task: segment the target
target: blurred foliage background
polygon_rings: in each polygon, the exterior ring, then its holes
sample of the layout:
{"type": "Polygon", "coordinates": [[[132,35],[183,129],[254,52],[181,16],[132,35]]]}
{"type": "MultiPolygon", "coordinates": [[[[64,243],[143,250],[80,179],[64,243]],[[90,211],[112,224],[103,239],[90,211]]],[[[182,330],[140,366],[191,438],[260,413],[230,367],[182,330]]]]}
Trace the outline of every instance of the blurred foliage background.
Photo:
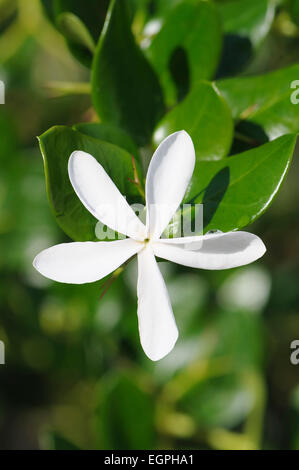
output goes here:
{"type": "MultiPolygon", "coordinates": [[[[249,229],[260,235],[269,250],[263,259],[251,266],[224,272],[196,271],[162,262],[161,268],[166,281],[180,332],[180,338],[173,352],[156,365],[146,358],[139,344],[136,311],[136,265],[130,265],[100,301],[100,283],[77,287],[50,282],[35,272],[31,265],[33,257],[42,249],[68,239],[57,226],[47,203],[42,160],[36,137],[55,124],[69,125],[96,119],[88,91],[89,70],[71,55],[64,39],[47,18],[38,0],[0,0],[0,79],[6,83],[6,104],[0,106],[0,337],[6,348],[6,366],[0,366],[0,449],[299,449],[299,367],[290,364],[290,342],[299,338],[299,175],[298,152],[281,192],[267,213],[249,229]],[[68,83],[77,82],[77,89],[69,92],[68,83]]],[[[261,29],[251,31],[251,42],[256,46],[244,62],[239,49],[229,57],[226,52],[230,38],[224,27],[226,40],[217,77],[233,76],[239,58],[242,63],[242,75],[257,74],[299,62],[299,2],[290,0],[276,3],[276,12],[268,33],[261,42],[254,37],[261,29]]],[[[146,41],[149,29],[146,25],[149,12],[161,17],[169,15],[179,0],[156,2],[137,2],[132,0],[132,28],[139,41],[146,41]]],[[[244,3],[245,23],[248,0],[237,0],[244,3]]]]}

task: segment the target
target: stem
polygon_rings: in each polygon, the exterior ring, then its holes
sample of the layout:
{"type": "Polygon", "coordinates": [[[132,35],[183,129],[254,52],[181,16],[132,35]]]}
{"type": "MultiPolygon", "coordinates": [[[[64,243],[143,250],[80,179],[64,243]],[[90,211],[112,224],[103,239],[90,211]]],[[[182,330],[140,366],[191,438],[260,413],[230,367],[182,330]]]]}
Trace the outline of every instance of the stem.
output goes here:
{"type": "Polygon", "coordinates": [[[136,164],[134,156],[132,156],[132,164],[133,168],[134,180],[133,180],[129,178],[129,181],[135,185],[139,193],[142,197],[144,200],[145,198],[145,192],[142,185],[138,175],[136,164]]]}
{"type": "Polygon", "coordinates": [[[235,131],[235,137],[239,140],[254,146],[259,146],[260,144],[260,142],[237,131],[235,131]]]}
{"type": "Polygon", "coordinates": [[[128,264],[132,261],[135,256],[135,255],[128,260],[109,277],[104,283],[101,287],[102,288],[102,292],[100,298],[101,301],[110,288],[122,273],[125,269],[128,264]]]}
{"type": "Polygon", "coordinates": [[[71,95],[89,95],[91,91],[90,83],[80,82],[69,82],[55,81],[51,81],[45,85],[45,88],[50,91],[51,95],[54,97],[66,96],[71,95]]]}

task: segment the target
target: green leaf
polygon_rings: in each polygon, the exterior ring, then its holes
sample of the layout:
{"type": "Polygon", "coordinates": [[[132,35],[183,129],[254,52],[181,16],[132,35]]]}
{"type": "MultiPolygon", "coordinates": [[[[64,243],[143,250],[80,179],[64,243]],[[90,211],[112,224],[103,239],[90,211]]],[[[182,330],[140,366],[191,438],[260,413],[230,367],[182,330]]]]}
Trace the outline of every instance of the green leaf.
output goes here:
{"type": "Polygon", "coordinates": [[[190,88],[200,79],[208,79],[212,77],[217,67],[221,48],[221,27],[216,8],[212,4],[200,1],[194,4],[189,2],[180,4],[168,14],[161,29],[152,41],[148,49],[147,54],[159,77],[164,88],[167,104],[171,105],[186,94],[190,88]]]}
{"type": "Polygon", "coordinates": [[[195,146],[196,156],[198,160],[204,159],[217,160],[222,158],[228,154],[231,146],[233,135],[233,122],[230,110],[225,101],[220,95],[218,91],[214,85],[208,82],[203,81],[195,85],[187,97],[167,114],[158,125],[154,134],[154,141],[157,146],[165,137],[174,132],[184,129],[189,133],[195,146]]]}
{"type": "Polygon", "coordinates": [[[217,377],[213,377],[198,383],[191,388],[185,395],[179,404],[181,409],[191,415],[198,423],[202,428],[221,427],[232,427],[240,424],[252,409],[254,398],[245,381],[239,376],[235,374],[228,374],[217,377]]]}
{"type": "Polygon", "coordinates": [[[130,28],[130,23],[125,2],[112,0],[108,15],[109,20],[106,24],[98,44],[93,64],[92,79],[92,96],[94,105],[101,119],[124,129],[134,138],[139,145],[145,145],[150,139],[154,127],[164,110],[162,92],[157,78],[152,68],[136,44],[130,28]]]}
{"type": "Polygon", "coordinates": [[[261,43],[269,31],[274,18],[275,8],[275,2],[268,0],[234,0],[217,5],[221,16],[223,24],[223,29],[225,34],[222,58],[218,72],[219,76],[226,76],[234,74],[244,67],[252,56],[253,52],[261,43]]]}
{"type": "Polygon", "coordinates": [[[39,137],[40,147],[44,160],[47,191],[50,205],[58,224],[67,235],[76,241],[96,240],[95,230],[97,221],[84,207],[74,191],[68,177],[68,161],[72,152],[76,150],[86,151],[95,157],[103,167],[118,187],[122,194],[126,195],[129,203],[138,202],[138,192],[134,184],[128,180],[134,178],[131,155],[124,150],[114,145],[83,134],[76,130],[63,126],[57,126],[50,129],[39,137]]]}
{"type": "Polygon", "coordinates": [[[109,0],[102,0],[98,1],[90,0],[84,0],[84,2],[81,0],[54,0],[53,5],[54,13],[56,18],[62,13],[68,12],[72,13],[82,20],[88,30],[96,43],[98,39],[103,25],[105,20],[108,7],[109,3],[109,0]]]}
{"type": "Polygon", "coordinates": [[[290,439],[291,449],[295,450],[299,450],[299,387],[298,385],[294,387],[295,388],[291,391],[290,404],[289,425],[290,435],[290,439]]]}
{"type": "Polygon", "coordinates": [[[287,94],[290,102],[291,93],[295,90],[291,88],[291,82],[299,78],[299,65],[297,64],[274,71],[266,74],[248,77],[239,77],[216,81],[217,87],[228,103],[231,109],[232,113],[234,119],[239,119],[244,112],[250,111],[250,108],[256,111],[268,106],[282,99],[287,94]]]}
{"type": "Polygon", "coordinates": [[[241,228],[251,223],[267,209],[278,191],[289,167],[296,141],[296,135],[285,135],[273,141],[238,155],[218,161],[198,161],[196,165],[192,180],[184,201],[186,203],[203,203],[204,231],[215,230],[221,230],[225,232],[241,228]]]}
{"type": "Polygon", "coordinates": [[[73,129],[80,131],[82,133],[90,136],[113,144],[124,149],[128,152],[138,160],[140,160],[140,157],[138,148],[134,142],[128,134],[115,126],[109,124],[97,123],[82,123],[74,126],[73,125],[73,129]]]}
{"type": "MultiPolygon", "coordinates": [[[[174,8],[180,3],[182,3],[186,1],[187,0],[153,0],[151,6],[150,11],[151,15],[155,18],[157,17],[162,18],[166,16],[174,8]]],[[[189,2],[193,1],[194,2],[198,2],[198,0],[188,0],[189,2]]],[[[137,1],[139,0],[134,0],[137,1]]]]}
{"type": "Polygon", "coordinates": [[[229,358],[229,362],[235,370],[241,371],[245,369],[250,370],[253,368],[260,368],[263,364],[264,353],[263,344],[263,323],[260,315],[255,315],[251,312],[240,311],[220,311],[214,319],[212,323],[214,331],[218,338],[216,347],[213,353],[213,357],[223,358],[224,357],[229,358]]]}
{"type": "Polygon", "coordinates": [[[241,36],[245,36],[249,38],[254,46],[258,46],[268,32],[274,16],[274,2],[267,0],[234,0],[232,1],[219,4],[219,10],[223,23],[224,32],[237,34],[241,36]]]}
{"type": "Polygon", "coordinates": [[[83,47],[87,49],[93,54],[95,48],[95,44],[92,37],[82,21],[77,16],[72,13],[65,12],[59,15],[57,19],[57,24],[59,29],[70,42],[83,47]]]}
{"type": "Polygon", "coordinates": [[[242,119],[246,121],[242,125],[243,132],[252,137],[257,137],[258,128],[260,128],[270,140],[286,133],[295,133],[299,132],[299,106],[291,102],[291,95],[296,92],[291,86],[292,82],[298,79],[299,75],[299,65],[298,64],[262,75],[251,77],[244,77],[222,80],[217,82],[217,86],[221,93],[228,103],[230,107],[235,120],[242,119]]]}
{"type": "Polygon", "coordinates": [[[154,412],[152,400],[149,394],[142,389],[134,378],[123,374],[113,379],[105,388],[105,393],[102,397],[98,412],[97,421],[101,437],[100,444],[101,448],[117,450],[128,450],[151,449],[154,445],[154,412]]]}
{"type": "Polygon", "coordinates": [[[80,450],[80,448],[61,435],[60,433],[56,432],[48,432],[46,436],[46,441],[50,443],[47,450],[65,450],[69,451],[80,450]]]}
{"type": "Polygon", "coordinates": [[[299,27],[299,0],[291,0],[290,5],[290,11],[292,19],[299,27]]]}
{"type": "Polygon", "coordinates": [[[106,14],[108,8],[109,0],[102,0],[98,3],[93,0],[86,0],[83,2],[80,0],[42,0],[43,7],[49,19],[66,38],[69,48],[72,53],[80,62],[90,68],[93,56],[94,46],[97,42],[99,37],[105,20],[106,14]]]}
{"type": "Polygon", "coordinates": [[[44,12],[50,21],[54,24],[55,24],[55,16],[53,8],[53,0],[41,0],[41,2],[44,12]]]}

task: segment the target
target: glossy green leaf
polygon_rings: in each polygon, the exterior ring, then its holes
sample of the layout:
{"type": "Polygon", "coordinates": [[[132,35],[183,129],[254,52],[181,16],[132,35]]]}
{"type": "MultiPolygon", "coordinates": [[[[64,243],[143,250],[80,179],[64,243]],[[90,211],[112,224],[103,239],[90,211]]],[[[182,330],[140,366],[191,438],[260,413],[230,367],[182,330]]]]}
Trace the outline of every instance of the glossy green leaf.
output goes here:
{"type": "Polygon", "coordinates": [[[154,134],[154,142],[157,145],[171,133],[184,129],[189,133],[193,140],[196,152],[196,156],[198,160],[204,159],[217,160],[222,158],[228,154],[231,146],[233,135],[233,122],[230,110],[225,101],[220,95],[218,91],[214,85],[208,82],[203,81],[195,85],[187,97],[167,114],[158,125],[154,134]]]}
{"type": "Polygon", "coordinates": [[[138,148],[130,136],[125,132],[121,129],[109,124],[97,123],[81,123],[73,126],[74,129],[79,131],[82,133],[90,136],[113,144],[124,149],[128,152],[138,160],[140,159],[139,152],[138,148]]]}
{"type": "Polygon", "coordinates": [[[292,66],[263,75],[248,77],[235,78],[218,81],[217,86],[229,105],[235,120],[242,119],[246,121],[242,125],[242,130],[248,135],[252,137],[257,137],[258,127],[270,140],[286,133],[295,133],[299,132],[299,105],[294,104],[298,91],[290,85],[299,78],[299,65],[297,64],[292,66]]]}
{"type": "Polygon", "coordinates": [[[294,65],[261,75],[246,77],[242,77],[220,80],[216,82],[217,87],[229,104],[234,119],[239,119],[244,112],[257,111],[264,107],[268,107],[281,99],[287,94],[290,102],[291,94],[295,90],[291,88],[291,83],[298,78],[299,72],[299,64],[294,65]]]}
{"type": "Polygon", "coordinates": [[[153,403],[149,394],[144,391],[133,377],[123,374],[111,381],[105,388],[106,393],[102,398],[98,408],[97,421],[99,427],[100,441],[100,448],[118,450],[130,450],[149,449],[153,448],[154,442],[154,414],[153,403]]]}
{"type": "Polygon", "coordinates": [[[134,174],[131,155],[124,150],[114,145],[83,134],[80,132],[64,126],[57,126],[50,129],[39,138],[41,150],[44,160],[47,191],[50,205],[58,224],[68,236],[77,241],[96,240],[95,230],[97,221],[84,207],[72,188],[68,175],[68,160],[72,152],[76,150],[83,150],[94,156],[101,164],[118,187],[122,194],[126,195],[129,203],[138,202],[138,192],[134,184],[129,179],[134,179],[134,174]]]}
{"type": "Polygon", "coordinates": [[[228,2],[218,3],[219,12],[222,19],[223,28],[225,35],[221,61],[218,73],[221,76],[226,76],[234,74],[244,67],[252,56],[253,52],[257,48],[268,33],[274,19],[275,7],[275,3],[269,0],[233,0],[228,2]]]}
{"type": "Polygon", "coordinates": [[[251,223],[267,209],[278,191],[289,167],[297,137],[293,135],[285,135],[273,141],[238,155],[218,161],[198,161],[196,165],[192,180],[185,197],[185,203],[203,203],[204,231],[220,229],[224,232],[241,228],[251,223]]]}
{"type": "Polygon", "coordinates": [[[236,34],[243,36],[249,37],[253,45],[256,46],[261,42],[269,30],[274,16],[274,2],[267,0],[235,0],[219,4],[219,10],[223,23],[224,32],[236,34]]]}
{"type": "Polygon", "coordinates": [[[92,82],[92,96],[94,105],[101,119],[124,129],[141,145],[148,143],[155,125],[163,113],[163,97],[159,83],[154,71],[135,42],[130,26],[126,3],[112,0],[108,15],[109,20],[106,24],[98,44],[93,65],[92,82]]]}
{"type": "Polygon", "coordinates": [[[168,104],[172,104],[185,95],[189,88],[193,86],[198,80],[212,78],[218,63],[221,47],[221,24],[216,9],[211,3],[201,2],[185,2],[180,4],[167,15],[161,29],[153,39],[147,51],[147,55],[160,78],[168,104]]]}

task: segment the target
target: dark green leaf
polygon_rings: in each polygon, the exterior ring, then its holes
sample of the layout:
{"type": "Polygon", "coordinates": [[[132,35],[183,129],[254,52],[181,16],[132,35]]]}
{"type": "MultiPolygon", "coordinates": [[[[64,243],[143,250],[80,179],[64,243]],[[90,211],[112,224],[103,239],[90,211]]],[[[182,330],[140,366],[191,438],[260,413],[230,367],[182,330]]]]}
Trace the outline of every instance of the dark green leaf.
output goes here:
{"type": "Polygon", "coordinates": [[[95,157],[103,167],[118,187],[122,194],[126,195],[129,203],[138,202],[138,192],[134,184],[130,182],[134,177],[131,155],[124,150],[114,145],[83,134],[80,132],[64,126],[58,126],[50,129],[39,138],[40,146],[44,160],[47,191],[51,208],[59,225],[69,237],[77,241],[96,240],[95,229],[97,221],[84,207],[72,188],[68,175],[68,160],[72,152],[76,150],[86,151],[95,157]]]}
{"type": "Polygon", "coordinates": [[[101,437],[100,444],[101,448],[117,450],[128,449],[132,450],[149,449],[153,448],[154,442],[154,413],[153,404],[150,396],[141,388],[133,377],[122,375],[111,382],[110,386],[106,386],[106,392],[101,401],[98,412],[98,424],[100,428],[101,437]]]}
{"type": "Polygon", "coordinates": [[[167,114],[159,124],[154,134],[154,141],[157,146],[165,137],[174,132],[184,129],[189,133],[193,140],[196,152],[197,160],[204,159],[219,160],[228,154],[232,142],[233,132],[233,122],[230,110],[225,101],[220,95],[218,91],[214,85],[208,82],[203,81],[195,85],[187,97],[167,114]]]}
{"type": "Polygon", "coordinates": [[[290,12],[293,20],[298,26],[299,24],[299,0],[291,0],[290,5],[290,12]]]}
{"type": "Polygon", "coordinates": [[[212,4],[205,2],[192,3],[188,2],[180,4],[170,12],[158,34],[153,39],[147,52],[149,58],[161,80],[168,104],[173,104],[187,92],[198,80],[211,78],[217,66],[221,48],[221,24],[216,9],[212,4]]]}
{"type": "Polygon", "coordinates": [[[139,160],[139,151],[136,145],[129,135],[121,129],[109,124],[97,123],[81,123],[73,126],[74,129],[79,131],[82,133],[90,136],[113,144],[124,149],[128,152],[133,156],[139,160]]]}
{"type": "Polygon", "coordinates": [[[225,232],[243,227],[251,223],[267,209],[280,187],[291,161],[296,140],[296,135],[286,135],[256,148],[235,156],[215,162],[211,161],[198,161],[193,176],[189,189],[185,197],[185,202],[203,203],[204,231],[220,229],[225,232]]]}
{"type": "Polygon", "coordinates": [[[141,145],[146,144],[150,139],[154,126],[163,113],[163,101],[162,92],[155,73],[136,44],[130,28],[130,24],[125,2],[113,0],[109,12],[109,21],[104,29],[97,48],[93,65],[92,82],[92,95],[94,105],[102,120],[118,126],[125,130],[141,145]]]}
{"type": "Polygon", "coordinates": [[[217,82],[217,86],[224,97],[227,101],[231,109],[234,119],[242,119],[246,121],[241,125],[245,133],[250,136],[255,137],[254,132],[258,125],[270,140],[286,133],[297,133],[299,130],[299,106],[291,102],[291,94],[299,93],[290,85],[299,78],[299,66],[298,64],[263,75],[252,77],[245,77],[228,79],[217,82]]]}

